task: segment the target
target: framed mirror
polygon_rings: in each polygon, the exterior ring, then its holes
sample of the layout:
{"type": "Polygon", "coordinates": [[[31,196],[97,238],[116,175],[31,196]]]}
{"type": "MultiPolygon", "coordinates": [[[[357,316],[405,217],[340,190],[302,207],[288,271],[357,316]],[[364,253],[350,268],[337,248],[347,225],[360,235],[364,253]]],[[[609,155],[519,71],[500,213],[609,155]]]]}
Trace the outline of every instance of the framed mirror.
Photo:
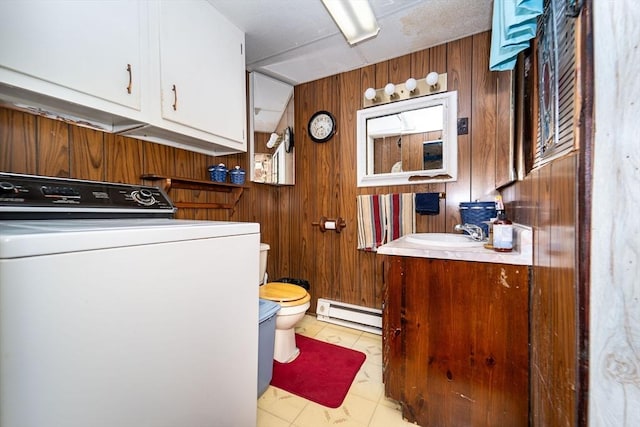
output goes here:
{"type": "Polygon", "coordinates": [[[357,111],[357,187],[412,184],[455,181],[457,177],[457,91],[450,91],[368,108],[357,111]]]}
{"type": "Polygon", "coordinates": [[[257,72],[251,72],[249,76],[250,128],[249,156],[250,164],[248,174],[253,182],[277,185],[295,185],[295,138],[293,134],[294,124],[294,111],[293,86],[289,84],[257,72]]]}

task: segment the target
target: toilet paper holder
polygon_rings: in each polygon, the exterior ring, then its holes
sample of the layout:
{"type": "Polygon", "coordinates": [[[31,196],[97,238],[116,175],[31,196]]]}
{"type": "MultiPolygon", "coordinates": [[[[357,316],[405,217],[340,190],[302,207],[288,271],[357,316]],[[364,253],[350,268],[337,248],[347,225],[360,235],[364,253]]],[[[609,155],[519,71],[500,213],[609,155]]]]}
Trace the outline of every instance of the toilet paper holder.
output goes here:
{"type": "Polygon", "coordinates": [[[339,217],[335,219],[326,218],[326,217],[322,216],[318,222],[312,222],[312,226],[318,226],[321,232],[324,232],[328,230],[333,230],[337,233],[341,233],[342,229],[346,227],[346,222],[343,218],[339,217]]]}

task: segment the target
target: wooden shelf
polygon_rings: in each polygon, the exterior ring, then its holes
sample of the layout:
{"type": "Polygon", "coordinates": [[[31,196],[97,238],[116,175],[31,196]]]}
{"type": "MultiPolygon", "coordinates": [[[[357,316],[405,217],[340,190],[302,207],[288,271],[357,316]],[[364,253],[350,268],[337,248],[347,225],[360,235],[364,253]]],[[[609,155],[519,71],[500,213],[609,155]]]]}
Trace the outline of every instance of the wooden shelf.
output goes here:
{"type": "Polygon", "coordinates": [[[172,188],[177,189],[182,189],[226,193],[230,194],[232,198],[231,202],[224,203],[188,202],[174,202],[174,205],[178,208],[222,209],[229,209],[233,212],[244,190],[250,187],[241,185],[177,177],[169,177],[152,174],[144,174],[140,178],[150,181],[161,181],[161,188],[168,194],[172,188]]]}

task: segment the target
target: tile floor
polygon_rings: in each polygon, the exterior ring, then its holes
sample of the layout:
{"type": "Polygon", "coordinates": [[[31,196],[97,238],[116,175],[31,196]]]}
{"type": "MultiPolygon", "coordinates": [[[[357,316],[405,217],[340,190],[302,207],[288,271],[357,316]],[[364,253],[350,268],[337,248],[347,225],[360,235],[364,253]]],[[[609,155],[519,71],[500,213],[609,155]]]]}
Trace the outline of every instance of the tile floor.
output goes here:
{"type": "Polygon", "coordinates": [[[315,315],[306,315],[296,328],[296,333],[360,351],[366,354],[366,359],[355,379],[341,407],[334,409],[323,406],[271,386],[265,392],[258,400],[257,427],[309,427],[338,425],[342,427],[385,427],[416,426],[403,420],[398,404],[384,397],[382,378],[382,345],[380,336],[316,320],[315,315]]]}

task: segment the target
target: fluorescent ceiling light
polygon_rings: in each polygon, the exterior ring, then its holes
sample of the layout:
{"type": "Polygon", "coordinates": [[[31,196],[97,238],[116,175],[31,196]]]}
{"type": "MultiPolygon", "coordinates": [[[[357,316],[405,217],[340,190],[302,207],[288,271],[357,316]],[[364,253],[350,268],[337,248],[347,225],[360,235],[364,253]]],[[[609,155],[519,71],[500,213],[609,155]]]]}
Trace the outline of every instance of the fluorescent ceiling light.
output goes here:
{"type": "Polygon", "coordinates": [[[376,36],[380,30],[368,0],[322,0],[324,5],[350,45],[353,45],[376,36]]]}

